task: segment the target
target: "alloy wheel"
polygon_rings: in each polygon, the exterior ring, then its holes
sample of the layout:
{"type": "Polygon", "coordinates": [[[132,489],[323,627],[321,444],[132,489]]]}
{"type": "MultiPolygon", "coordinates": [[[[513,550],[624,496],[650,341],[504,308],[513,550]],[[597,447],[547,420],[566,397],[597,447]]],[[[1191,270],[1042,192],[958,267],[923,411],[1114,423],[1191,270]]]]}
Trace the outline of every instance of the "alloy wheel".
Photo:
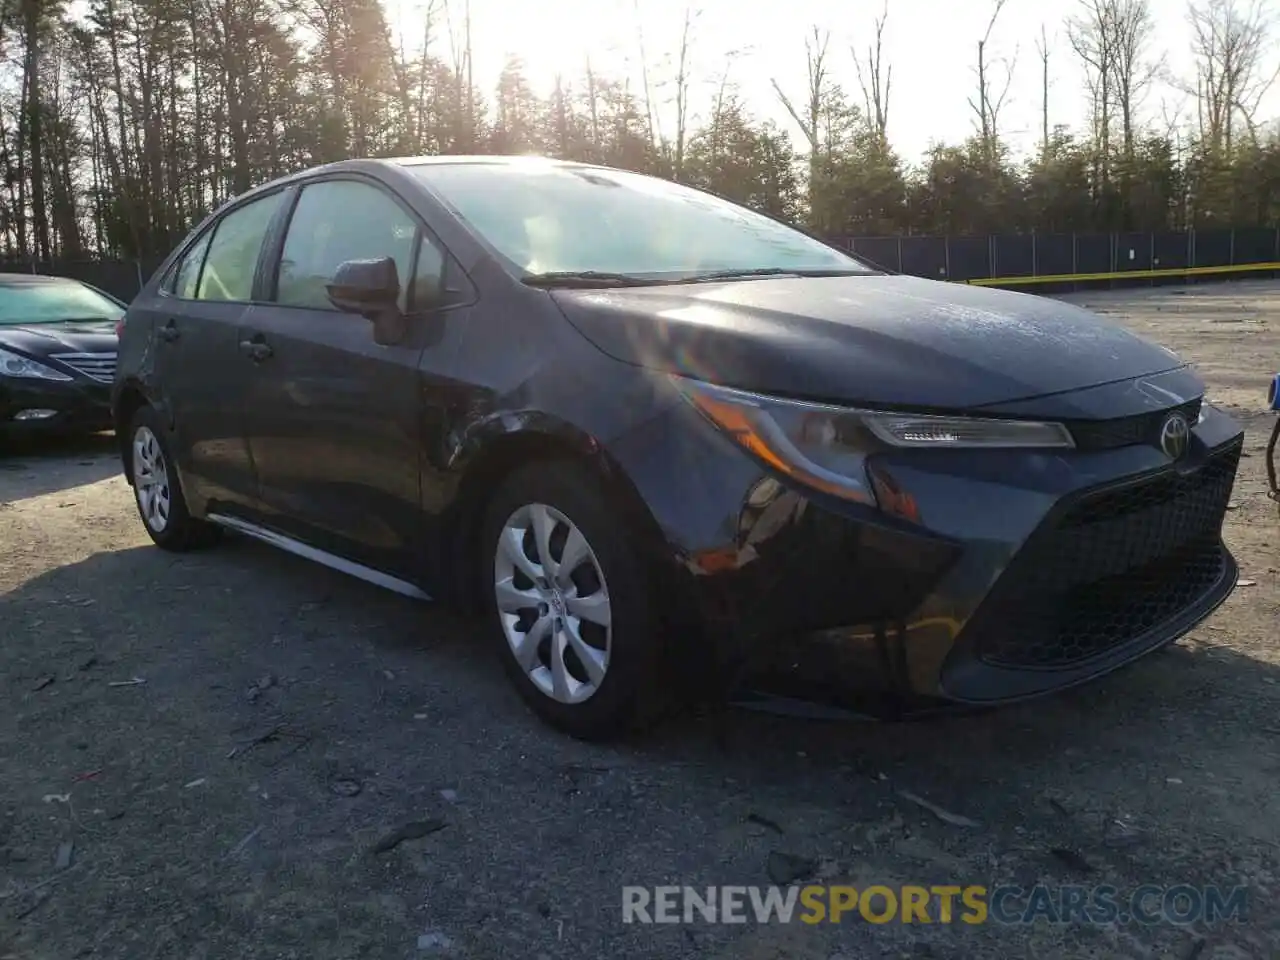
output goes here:
{"type": "Polygon", "coordinates": [[[562,513],[544,504],[532,503],[515,510],[502,527],[494,562],[494,584],[499,618],[512,655],[531,682],[545,695],[564,704],[578,704],[597,693],[609,667],[612,636],[611,609],[607,586],[598,560],[582,531],[562,513]]]}
{"type": "Polygon", "coordinates": [[[171,503],[168,471],[163,451],[158,439],[149,427],[142,426],[135,432],[132,448],[132,463],[135,495],[143,520],[154,533],[162,533],[168,525],[171,503]]]}

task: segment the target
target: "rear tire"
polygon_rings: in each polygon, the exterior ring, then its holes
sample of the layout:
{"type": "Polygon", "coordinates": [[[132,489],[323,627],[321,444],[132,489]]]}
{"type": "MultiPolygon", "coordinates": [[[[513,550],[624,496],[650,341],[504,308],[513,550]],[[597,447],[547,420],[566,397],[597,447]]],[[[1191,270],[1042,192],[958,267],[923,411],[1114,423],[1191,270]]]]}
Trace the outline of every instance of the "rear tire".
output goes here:
{"type": "Polygon", "coordinates": [[[503,666],[524,701],[541,719],[566,734],[584,740],[610,740],[654,723],[669,702],[661,675],[663,658],[649,570],[628,528],[597,483],[569,462],[533,463],[514,472],[493,495],[484,518],[480,576],[488,615],[503,666]],[[547,564],[538,543],[552,559],[547,564]]]}
{"type": "Polygon", "coordinates": [[[136,507],[145,529],[154,543],[164,550],[183,552],[210,545],[219,539],[222,529],[191,517],[177,477],[162,421],[153,408],[145,406],[136,410],[129,427],[129,466],[136,507]]]}

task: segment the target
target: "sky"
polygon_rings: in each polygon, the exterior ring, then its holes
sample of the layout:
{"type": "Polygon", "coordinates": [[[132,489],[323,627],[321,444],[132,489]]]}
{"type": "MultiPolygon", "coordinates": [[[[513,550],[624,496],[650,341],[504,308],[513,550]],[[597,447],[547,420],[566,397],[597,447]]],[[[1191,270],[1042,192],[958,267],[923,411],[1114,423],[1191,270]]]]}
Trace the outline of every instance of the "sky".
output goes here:
{"type": "MultiPolygon", "coordinates": [[[[589,56],[600,72],[634,77],[639,91],[639,38],[643,36],[651,76],[674,73],[662,61],[674,62],[687,7],[697,12],[692,36],[693,108],[703,114],[726,67],[754,114],[783,123],[799,141],[799,129],[788,118],[770,83],[775,78],[795,103],[803,100],[807,74],[805,40],[815,25],[831,33],[828,55],[832,77],[861,101],[851,48],[856,45],[864,55],[885,0],[530,0],[470,0],[475,81],[490,91],[508,53],[522,57],[532,86],[543,95],[551,90],[557,71],[577,80],[589,56]]],[[[883,57],[893,67],[888,136],[905,160],[915,163],[934,141],[957,143],[974,131],[974,113],[968,102],[976,87],[976,46],[990,19],[993,0],[889,0],[883,57]]],[[[988,43],[989,59],[1012,60],[1015,72],[1001,115],[1001,131],[1016,153],[1027,152],[1038,141],[1041,124],[1041,65],[1036,45],[1044,26],[1050,51],[1050,122],[1082,126],[1086,113],[1084,78],[1067,38],[1065,24],[1081,0],[1007,0],[988,43]]],[[[1193,77],[1186,0],[1149,0],[1156,26],[1152,50],[1176,76],[1193,77]]],[[[428,0],[387,0],[389,18],[410,48],[420,45],[428,0]]],[[[1194,118],[1193,105],[1170,85],[1159,84],[1147,92],[1143,113],[1154,122],[1180,111],[1186,119],[1194,118]]],[[[1264,118],[1280,116],[1279,82],[1261,110],[1264,118]]],[[[459,38],[464,0],[449,0],[459,38]]],[[[446,27],[439,24],[437,52],[447,53],[446,27]]],[[[1280,46],[1270,57],[1280,67],[1280,46]]]]}

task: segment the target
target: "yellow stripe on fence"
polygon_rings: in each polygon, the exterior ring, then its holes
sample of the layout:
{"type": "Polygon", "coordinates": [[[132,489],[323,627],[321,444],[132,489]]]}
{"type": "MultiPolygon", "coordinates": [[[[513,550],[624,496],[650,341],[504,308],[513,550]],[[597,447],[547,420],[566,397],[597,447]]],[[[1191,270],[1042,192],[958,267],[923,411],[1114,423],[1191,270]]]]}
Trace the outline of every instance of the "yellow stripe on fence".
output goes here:
{"type": "Polygon", "coordinates": [[[1054,283],[1067,283],[1102,280],[1139,279],[1151,279],[1182,276],[1187,277],[1229,274],[1264,271],[1280,271],[1280,261],[1224,266],[1138,270],[1095,273],[1013,277],[983,278],[961,281],[971,285],[998,286],[1032,285],[1054,283]]]}

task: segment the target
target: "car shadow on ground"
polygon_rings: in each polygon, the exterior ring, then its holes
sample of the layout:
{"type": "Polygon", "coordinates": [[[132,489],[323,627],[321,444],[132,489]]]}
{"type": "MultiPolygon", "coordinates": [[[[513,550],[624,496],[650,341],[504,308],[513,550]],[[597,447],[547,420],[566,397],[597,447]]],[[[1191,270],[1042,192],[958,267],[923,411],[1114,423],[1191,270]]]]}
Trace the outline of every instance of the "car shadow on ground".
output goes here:
{"type": "MultiPolygon", "coordinates": [[[[1015,706],[902,721],[812,721],[738,709],[686,711],[621,746],[583,749],[622,750],[657,761],[679,757],[774,779],[786,771],[852,768],[875,776],[913,768],[912,783],[937,790],[962,807],[965,794],[993,776],[1054,778],[1077,757],[1086,764],[1104,761],[1147,766],[1193,749],[1210,733],[1217,751],[1251,737],[1280,735],[1274,709],[1280,702],[1280,670],[1224,647],[1197,642],[1194,638],[1151,655],[1110,676],[1062,694],[1015,706]]],[[[53,603],[66,594],[93,600],[107,612],[118,600],[145,593],[164,608],[149,611],[154,633],[157,613],[172,612],[179,628],[155,652],[164,657],[180,642],[187,658],[207,657],[210,664],[257,664],[264,673],[315,670],[310,651],[281,650],[292,638],[352,637],[353,643],[328,649],[337,680],[355,684],[356,661],[394,661],[410,676],[449,673],[452,687],[477,691],[464,708],[487,714],[494,709],[540,736],[554,737],[508,693],[482,623],[395,595],[251,541],[229,535],[215,550],[176,556],[147,547],[99,554],[36,579],[4,598],[11,610],[27,601],[53,603]]],[[[99,621],[98,629],[118,636],[121,626],[99,621]]],[[[132,610],[122,628],[129,634],[132,610]]]]}
{"type": "MultiPolygon", "coordinates": [[[[1139,883],[1267,882],[1280,873],[1276,852],[1280,671],[1221,646],[1188,641],[1085,688],[1039,702],[972,715],[893,723],[815,722],[742,712],[680,716],[627,743],[596,746],[569,740],[540,725],[514,696],[476,625],[255,543],[230,538],[217,549],[178,557],[147,546],[101,553],[28,581],[0,599],[0,635],[20,641],[0,646],[0,684],[11,709],[0,725],[0,777],[11,802],[42,815],[38,801],[79,770],[103,769],[92,804],[108,812],[136,805],[99,869],[122,877],[184,858],[202,875],[233,841],[266,822],[264,865],[351,855],[347,845],[400,819],[420,820],[425,808],[462,825],[437,846],[432,874],[480,853],[511,871],[504,882],[557,886],[576,871],[611,905],[619,884],[770,882],[781,854],[814,870],[867,871],[902,882],[970,882],[995,875],[1028,881],[1139,883]],[[540,857],[571,833],[583,861],[555,880],[540,857]],[[195,831],[194,785],[200,785],[199,829],[173,850],[154,838],[170,820],[195,831]],[[336,805],[337,785],[363,784],[360,795],[336,805]],[[258,793],[272,796],[270,814],[249,806],[258,793]],[[468,801],[458,807],[438,798],[457,787],[468,801]]],[[[306,876],[316,885],[384,884],[387,874],[344,874],[340,858],[306,876]]],[[[53,849],[58,839],[34,813],[23,827],[53,849]]]]}
{"type": "Polygon", "coordinates": [[[117,442],[114,433],[100,433],[87,436],[69,437],[35,437],[5,440],[0,448],[0,503],[11,503],[70,488],[96,482],[119,473],[121,469],[117,442]]]}

